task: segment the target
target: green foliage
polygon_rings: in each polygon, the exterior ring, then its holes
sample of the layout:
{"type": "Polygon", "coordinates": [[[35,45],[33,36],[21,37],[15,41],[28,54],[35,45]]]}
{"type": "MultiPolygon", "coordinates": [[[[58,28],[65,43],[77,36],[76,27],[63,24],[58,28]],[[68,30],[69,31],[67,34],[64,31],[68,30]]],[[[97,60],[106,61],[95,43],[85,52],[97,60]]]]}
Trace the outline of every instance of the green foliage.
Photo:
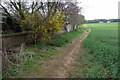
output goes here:
{"type": "Polygon", "coordinates": [[[85,29],[86,28],[80,28],[82,29],[78,29],[74,31],[67,33],[62,34],[62,37],[60,38],[54,38],[53,37],[52,42],[49,43],[49,45],[54,46],[61,47],[67,44],[68,43],[73,42],[71,41],[77,38],[82,34],[85,29]]]}
{"type": "Polygon", "coordinates": [[[71,24],[76,25],[80,25],[85,23],[86,21],[85,22],[85,17],[82,15],[79,14],[73,17],[71,17],[71,24]]]}
{"type": "Polygon", "coordinates": [[[83,63],[82,65],[83,65],[86,70],[87,71],[88,71],[85,76],[87,77],[85,78],[115,78],[119,76],[117,76],[118,68],[118,64],[119,66],[118,61],[118,27],[116,23],[110,23],[108,24],[86,24],[85,26],[92,29],[92,31],[88,36],[86,40],[84,42],[85,46],[87,50],[84,56],[83,56],[79,58],[83,63]],[[87,67],[91,67],[89,71],[87,67]]]}
{"type": "Polygon", "coordinates": [[[35,43],[42,41],[47,41],[52,38],[52,36],[53,34],[58,32],[61,31],[63,26],[64,26],[65,22],[62,20],[66,17],[64,15],[60,13],[57,13],[53,16],[51,16],[47,17],[46,15],[46,17],[42,15],[40,11],[36,11],[30,14],[28,13],[26,13],[25,19],[21,21],[21,26],[23,30],[24,31],[31,30],[33,34],[33,37],[35,41],[35,43]]]}
{"type": "Polygon", "coordinates": [[[52,42],[49,43],[49,45],[54,46],[60,47],[69,42],[71,42],[66,38],[63,38],[59,39],[53,39],[52,42]]]}

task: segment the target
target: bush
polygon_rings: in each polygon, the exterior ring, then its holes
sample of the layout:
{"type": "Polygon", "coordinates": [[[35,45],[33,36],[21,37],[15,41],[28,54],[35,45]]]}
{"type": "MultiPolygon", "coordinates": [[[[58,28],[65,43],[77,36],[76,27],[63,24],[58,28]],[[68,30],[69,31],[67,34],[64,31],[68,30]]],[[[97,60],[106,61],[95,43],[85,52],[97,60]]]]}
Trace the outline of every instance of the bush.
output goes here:
{"type": "Polygon", "coordinates": [[[35,43],[37,43],[43,41],[47,41],[51,39],[54,33],[58,32],[62,30],[62,26],[64,26],[65,22],[62,20],[66,17],[62,14],[61,13],[57,13],[53,16],[48,16],[50,17],[46,16],[46,17],[42,15],[40,11],[34,11],[36,12],[29,14],[31,13],[26,13],[25,19],[21,21],[21,26],[23,30],[24,31],[31,30],[33,34],[33,39],[34,37],[35,43]]]}

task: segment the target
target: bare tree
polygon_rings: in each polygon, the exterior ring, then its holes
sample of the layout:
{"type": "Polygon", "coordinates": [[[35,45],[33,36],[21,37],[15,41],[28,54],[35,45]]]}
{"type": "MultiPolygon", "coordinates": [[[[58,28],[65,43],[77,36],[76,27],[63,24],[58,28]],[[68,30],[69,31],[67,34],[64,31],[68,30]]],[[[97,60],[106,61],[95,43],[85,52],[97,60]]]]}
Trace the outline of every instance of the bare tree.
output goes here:
{"type": "MultiPolygon", "coordinates": [[[[5,14],[8,18],[9,19],[6,19],[10,21],[6,21],[12,24],[12,26],[14,25],[16,26],[17,25],[20,29],[19,24],[20,26],[20,21],[25,19],[25,14],[26,12],[31,13],[33,13],[35,11],[40,11],[44,16],[48,16],[45,18],[52,16],[54,16],[58,11],[66,15],[66,17],[65,21],[71,23],[69,24],[75,25],[75,20],[78,14],[81,11],[81,7],[78,7],[77,2],[65,2],[67,1],[61,2],[48,2],[50,1],[44,2],[38,2],[40,1],[32,2],[28,2],[25,0],[26,1],[21,0],[23,1],[19,0],[19,1],[14,0],[10,0],[10,2],[8,2],[0,3],[0,7],[1,6],[4,13],[4,16],[5,14]]],[[[14,27],[10,28],[13,29],[13,28],[14,27]]]]}

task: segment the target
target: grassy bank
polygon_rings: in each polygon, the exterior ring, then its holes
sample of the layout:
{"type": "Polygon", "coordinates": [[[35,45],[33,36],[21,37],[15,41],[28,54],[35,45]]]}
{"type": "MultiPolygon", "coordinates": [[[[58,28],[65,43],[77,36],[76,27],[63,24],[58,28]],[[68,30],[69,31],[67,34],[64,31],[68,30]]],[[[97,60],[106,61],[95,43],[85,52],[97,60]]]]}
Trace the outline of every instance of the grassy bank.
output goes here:
{"type": "MultiPolygon", "coordinates": [[[[34,71],[37,71],[43,63],[41,61],[42,59],[46,59],[50,57],[51,56],[52,56],[56,55],[60,53],[58,49],[56,48],[59,47],[64,47],[70,43],[75,39],[81,36],[82,33],[84,32],[85,28],[83,28],[67,33],[65,33],[56,37],[53,38],[49,43],[45,44],[38,44],[32,45],[27,47],[23,53],[25,54],[21,56],[19,60],[16,57],[15,60],[13,56],[11,56],[11,61],[19,64],[19,66],[14,66],[16,65],[9,64],[10,67],[8,69],[7,65],[4,69],[3,74],[4,79],[5,78],[10,77],[27,77],[29,74],[30,73],[34,71]],[[22,75],[20,74],[21,72],[22,74],[22,75]]],[[[38,73],[39,75],[42,75],[42,73],[38,73]]],[[[17,55],[21,53],[19,53],[14,54],[17,55]]],[[[40,77],[42,76],[38,76],[40,77]]]]}

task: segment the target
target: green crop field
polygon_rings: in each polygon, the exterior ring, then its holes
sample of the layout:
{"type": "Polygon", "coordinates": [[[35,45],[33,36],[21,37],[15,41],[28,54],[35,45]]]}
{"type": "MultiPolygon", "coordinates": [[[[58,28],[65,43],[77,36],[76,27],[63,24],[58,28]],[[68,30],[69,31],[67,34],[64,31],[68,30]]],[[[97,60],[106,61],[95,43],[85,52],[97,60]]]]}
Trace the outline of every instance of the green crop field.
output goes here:
{"type": "MultiPolygon", "coordinates": [[[[85,24],[84,27],[89,28],[92,30],[90,34],[89,34],[87,38],[84,42],[84,45],[86,49],[84,54],[80,55],[79,55],[78,59],[79,61],[78,66],[82,64],[82,65],[84,68],[85,69],[81,69],[78,67],[76,71],[79,75],[81,74],[84,74],[80,77],[82,77],[91,78],[116,78],[118,75],[118,23],[103,23],[101,24],[85,24]]],[[[77,76],[76,76],[79,77],[81,76],[77,76]]]]}

